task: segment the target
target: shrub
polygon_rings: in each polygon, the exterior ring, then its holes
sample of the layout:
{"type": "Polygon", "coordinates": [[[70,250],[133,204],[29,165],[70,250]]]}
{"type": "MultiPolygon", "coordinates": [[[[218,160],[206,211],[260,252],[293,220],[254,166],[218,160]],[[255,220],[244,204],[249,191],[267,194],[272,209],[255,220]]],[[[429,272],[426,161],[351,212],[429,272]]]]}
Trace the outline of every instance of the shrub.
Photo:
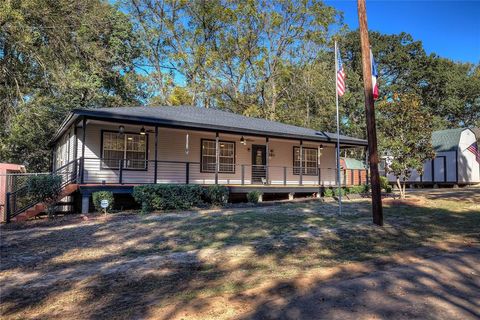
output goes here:
{"type": "Polygon", "coordinates": [[[142,208],[142,213],[148,213],[154,210],[165,210],[188,209],[203,204],[202,197],[204,194],[204,190],[202,186],[198,185],[170,185],[152,185],[136,186],[134,187],[133,196],[137,203],[141,204],[142,208]]]}
{"type": "Polygon", "coordinates": [[[114,197],[112,192],[108,191],[99,191],[93,193],[92,196],[93,203],[97,211],[102,211],[103,209],[101,206],[101,201],[104,200],[108,200],[109,204],[107,208],[106,207],[107,212],[113,208],[114,201],[114,197]]]}
{"type": "Polygon", "coordinates": [[[334,193],[332,189],[328,188],[326,189],[325,189],[324,193],[324,197],[333,197],[334,193]]]}
{"type": "MultiPolygon", "coordinates": [[[[342,188],[340,188],[340,193],[343,197],[346,193],[346,189],[342,188]]],[[[337,196],[339,195],[339,191],[338,188],[334,188],[333,191],[334,195],[337,196]]]]}
{"type": "Polygon", "coordinates": [[[367,185],[359,185],[357,186],[352,186],[348,188],[347,189],[347,193],[352,194],[358,194],[368,192],[369,188],[369,186],[367,185]]]}
{"type": "Polygon", "coordinates": [[[391,192],[391,186],[389,185],[388,178],[384,176],[380,176],[380,183],[381,189],[388,193],[389,192],[391,192]],[[389,189],[390,191],[388,191],[389,189]]]}
{"type": "Polygon", "coordinates": [[[247,199],[249,203],[255,203],[255,204],[259,202],[260,196],[263,194],[258,190],[254,190],[247,193],[247,199]]]}
{"type": "Polygon", "coordinates": [[[363,192],[366,193],[370,192],[370,186],[371,185],[367,184],[363,186],[364,188],[363,192]]]}
{"type": "Polygon", "coordinates": [[[27,187],[28,193],[35,201],[44,203],[46,207],[49,217],[51,217],[54,211],[56,202],[58,202],[61,191],[62,183],[62,177],[59,175],[55,175],[42,175],[30,176],[27,181],[27,187]]]}
{"type": "Polygon", "coordinates": [[[213,185],[205,188],[204,197],[204,201],[208,203],[210,203],[214,205],[223,205],[227,203],[228,202],[229,194],[229,188],[225,186],[219,185],[213,185]]]}

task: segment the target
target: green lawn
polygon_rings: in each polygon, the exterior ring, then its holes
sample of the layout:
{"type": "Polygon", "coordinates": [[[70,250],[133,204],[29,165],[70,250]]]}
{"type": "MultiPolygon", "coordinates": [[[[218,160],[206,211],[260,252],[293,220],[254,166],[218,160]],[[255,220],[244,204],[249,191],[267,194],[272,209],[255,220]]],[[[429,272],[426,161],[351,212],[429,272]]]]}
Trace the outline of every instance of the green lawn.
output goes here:
{"type": "MultiPolygon", "coordinates": [[[[337,204],[329,202],[290,203],[276,206],[241,209],[221,209],[208,211],[143,215],[125,214],[112,215],[107,221],[102,219],[85,221],[70,217],[64,221],[33,223],[29,227],[16,230],[11,226],[2,228],[0,282],[2,289],[1,312],[4,318],[84,318],[101,317],[124,318],[169,318],[165,310],[183,307],[213,298],[218,302],[225,296],[241,296],[243,292],[261,287],[273,281],[285,281],[348,263],[389,256],[397,252],[424,247],[433,248],[436,244],[450,241],[475,243],[479,241],[480,210],[477,192],[473,192],[468,200],[426,200],[416,206],[384,206],[385,227],[372,226],[368,200],[353,201],[344,203],[344,215],[336,216],[337,204]]],[[[230,311],[211,317],[229,317],[230,311]]]]}

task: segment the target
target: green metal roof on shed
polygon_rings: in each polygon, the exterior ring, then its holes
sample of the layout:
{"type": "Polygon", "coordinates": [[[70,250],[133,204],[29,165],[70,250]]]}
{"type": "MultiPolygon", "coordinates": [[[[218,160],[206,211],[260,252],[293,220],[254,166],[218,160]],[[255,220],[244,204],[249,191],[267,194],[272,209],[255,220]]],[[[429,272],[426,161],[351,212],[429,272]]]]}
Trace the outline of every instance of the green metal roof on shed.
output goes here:
{"type": "Polygon", "coordinates": [[[345,163],[345,168],[343,169],[364,169],[366,168],[365,164],[361,161],[353,158],[348,158],[342,157],[345,163]]]}
{"type": "Polygon", "coordinates": [[[435,151],[439,152],[448,151],[452,151],[456,150],[459,144],[462,132],[469,129],[465,128],[456,128],[454,129],[450,129],[435,131],[432,134],[432,144],[435,151]]]}

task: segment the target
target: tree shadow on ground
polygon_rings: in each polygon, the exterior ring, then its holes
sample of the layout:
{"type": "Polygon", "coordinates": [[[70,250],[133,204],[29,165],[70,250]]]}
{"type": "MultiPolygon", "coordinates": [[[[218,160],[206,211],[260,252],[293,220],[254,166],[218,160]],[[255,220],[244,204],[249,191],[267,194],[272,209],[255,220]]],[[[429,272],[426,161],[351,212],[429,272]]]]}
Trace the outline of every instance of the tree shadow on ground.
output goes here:
{"type": "Polygon", "coordinates": [[[256,303],[258,308],[241,319],[423,319],[427,318],[436,319],[478,319],[480,315],[480,306],[478,302],[478,292],[480,292],[480,284],[471,273],[478,272],[478,265],[480,261],[480,250],[478,249],[464,251],[465,256],[459,254],[434,257],[424,264],[414,264],[404,265],[383,271],[378,271],[368,275],[345,280],[336,280],[317,283],[307,290],[296,287],[294,282],[283,282],[270,289],[266,297],[256,303]]]}
{"type": "MultiPolygon", "coordinates": [[[[108,222],[38,230],[6,231],[2,232],[0,272],[4,275],[0,281],[2,291],[1,312],[4,317],[28,316],[32,309],[43,318],[63,318],[73,316],[80,319],[115,318],[152,318],[152,310],[168,306],[168,311],[154,317],[168,319],[178,316],[185,309],[204,311],[209,308],[208,298],[226,294],[234,294],[233,301],[245,303],[245,296],[239,293],[256,286],[269,277],[290,269],[297,271],[292,278],[313,268],[338,266],[346,262],[366,260],[404,250],[427,245],[427,240],[446,235],[468,235],[478,239],[477,227],[480,223],[480,215],[474,211],[458,213],[444,209],[405,207],[386,208],[386,227],[380,228],[370,225],[369,205],[345,203],[345,211],[355,214],[338,217],[332,214],[322,215],[317,212],[335,213],[337,205],[330,203],[311,203],[307,204],[289,204],[259,209],[246,209],[242,212],[225,209],[218,213],[168,217],[140,216],[122,222],[121,218],[108,222]]],[[[386,274],[374,291],[365,283],[352,284],[352,289],[341,283],[335,283],[305,292],[296,289],[295,282],[283,280],[260,298],[255,298],[249,303],[260,306],[248,317],[255,318],[308,318],[316,314],[325,314],[325,318],[350,314],[349,303],[360,307],[362,299],[394,289],[395,283],[386,274]],[[328,298],[324,304],[314,299],[324,296],[328,298]],[[310,306],[304,310],[301,305],[310,306]]],[[[477,312],[467,298],[475,287],[465,279],[459,278],[454,289],[448,281],[437,280],[419,267],[413,271],[402,271],[406,281],[410,283],[406,295],[393,299],[390,305],[370,304],[368,312],[385,318],[394,313],[396,304],[414,302],[416,296],[426,298],[426,285],[421,284],[420,280],[430,281],[440,288],[437,298],[447,303],[464,307],[467,316],[477,312]]],[[[463,267],[450,263],[445,268],[476,268],[463,260],[463,267]]],[[[442,263],[431,268],[443,268],[442,263]]]]}

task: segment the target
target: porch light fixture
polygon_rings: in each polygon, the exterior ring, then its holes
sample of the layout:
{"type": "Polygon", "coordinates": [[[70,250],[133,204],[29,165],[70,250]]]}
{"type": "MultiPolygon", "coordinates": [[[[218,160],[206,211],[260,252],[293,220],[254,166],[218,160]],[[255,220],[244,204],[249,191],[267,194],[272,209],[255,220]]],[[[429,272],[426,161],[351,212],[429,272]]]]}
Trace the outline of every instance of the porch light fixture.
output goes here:
{"type": "Polygon", "coordinates": [[[240,142],[242,145],[246,145],[246,141],[243,135],[240,140],[240,142]]]}
{"type": "Polygon", "coordinates": [[[147,134],[146,133],[144,126],[143,125],[140,131],[140,134],[143,135],[147,134]]]}
{"type": "Polygon", "coordinates": [[[122,125],[120,125],[118,131],[120,135],[123,135],[125,130],[125,127],[122,125]]]}
{"type": "Polygon", "coordinates": [[[321,144],[319,148],[321,150],[323,150],[323,144],[321,144]]]}

